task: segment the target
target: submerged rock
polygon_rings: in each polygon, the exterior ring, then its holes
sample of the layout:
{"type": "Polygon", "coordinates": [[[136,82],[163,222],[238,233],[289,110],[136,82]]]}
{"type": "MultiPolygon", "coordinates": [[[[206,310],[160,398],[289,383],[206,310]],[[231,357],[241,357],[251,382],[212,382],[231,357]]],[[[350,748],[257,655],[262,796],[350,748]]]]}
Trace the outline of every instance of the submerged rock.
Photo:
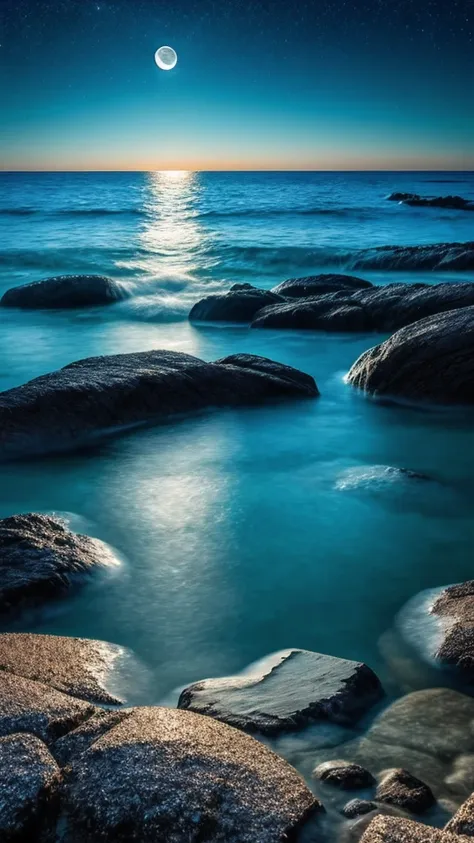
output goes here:
{"type": "Polygon", "coordinates": [[[254,355],[235,355],[210,363],[183,353],[167,351],[150,351],[84,359],[0,394],[0,458],[7,459],[76,447],[111,431],[161,421],[181,413],[196,411],[215,406],[226,407],[263,404],[280,399],[316,397],[319,393],[313,378],[291,367],[254,355]]]}
{"type": "Polygon", "coordinates": [[[465,307],[421,320],[395,333],[386,341],[362,354],[349,371],[348,382],[373,395],[429,402],[436,404],[466,405],[474,403],[474,307],[465,307]]]}
{"type": "Polygon", "coordinates": [[[313,776],[326,784],[330,784],[346,790],[355,790],[367,788],[375,784],[375,780],[370,772],[358,764],[340,760],[335,760],[322,763],[315,768],[313,772],[313,776]]]}
{"type": "Polygon", "coordinates": [[[379,815],[372,820],[361,839],[361,843],[462,843],[456,835],[440,829],[427,826],[404,818],[379,815]]]}
{"type": "Polygon", "coordinates": [[[190,321],[215,321],[250,322],[257,311],[269,304],[283,302],[284,298],[274,292],[257,288],[249,284],[235,284],[228,293],[210,295],[201,300],[194,305],[189,315],[190,321]]]}
{"type": "Polygon", "coordinates": [[[14,843],[14,841],[27,841],[40,840],[40,835],[53,825],[58,807],[58,791],[61,778],[60,771],[55,761],[42,741],[31,735],[16,734],[11,736],[0,738],[0,838],[3,843],[14,843]]]}
{"type": "Polygon", "coordinates": [[[320,275],[288,279],[273,288],[273,293],[290,298],[306,298],[339,291],[352,291],[361,289],[372,288],[372,283],[366,280],[353,276],[341,274],[318,274],[320,275]]]}
{"type": "Polygon", "coordinates": [[[114,662],[123,653],[122,648],[105,642],[53,635],[16,633],[12,634],[0,634],[0,669],[30,679],[41,682],[64,693],[100,704],[120,704],[121,700],[109,693],[105,684],[114,662]]]}
{"type": "Polygon", "coordinates": [[[0,520],[0,616],[11,614],[25,607],[36,606],[49,599],[59,597],[97,570],[118,564],[108,547],[98,540],[70,531],[62,520],[51,516],[31,513],[13,516],[0,520]]]}
{"type": "Polygon", "coordinates": [[[383,696],[383,689],[377,677],[370,668],[363,664],[303,650],[292,650],[275,654],[272,666],[268,673],[262,673],[218,679],[210,679],[191,685],[182,692],[177,706],[211,716],[244,730],[271,735],[287,730],[296,730],[322,719],[345,723],[353,723],[383,696]]]}
{"type": "Polygon", "coordinates": [[[430,788],[423,782],[404,769],[388,770],[383,776],[376,790],[376,798],[379,802],[386,803],[413,813],[423,813],[434,805],[436,800],[430,788]]]}
{"type": "Polygon", "coordinates": [[[125,289],[120,283],[108,277],[91,275],[72,275],[70,276],[59,276],[46,279],[12,288],[6,291],[0,301],[0,306],[28,309],[54,309],[87,307],[97,305],[110,304],[126,297],[125,289]]]}
{"type": "Polygon", "coordinates": [[[464,243],[449,243],[413,246],[384,246],[362,250],[353,257],[351,268],[355,270],[363,269],[388,270],[474,270],[474,241],[464,243]]]}
{"type": "Polygon", "coordinates": [[[452,833],[460,835],[465,835],[470,837],[474,836],[474,794],[473,793],[461,806],[445,827],[445,830],[452,833]]]}
{"type": "Polygon", "coordinates": [[[293,768],[253,738],[216,721],[189,712],[162,708],[140,708],[104,735],[72,763],[65,790],[66,804],[72,827],[79,832],[83,830],[105,841],[127,841],[181,843],[185,840],[224,840],[228,843],[273,843],[284,840],[309,814],[321,807],[293,768]]]}

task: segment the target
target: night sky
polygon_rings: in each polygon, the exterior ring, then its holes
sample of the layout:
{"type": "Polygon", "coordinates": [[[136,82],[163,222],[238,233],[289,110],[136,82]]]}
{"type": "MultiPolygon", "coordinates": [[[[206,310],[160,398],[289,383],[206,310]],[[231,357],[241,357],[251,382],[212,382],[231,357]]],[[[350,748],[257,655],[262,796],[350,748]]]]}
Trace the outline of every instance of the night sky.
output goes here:
{"type": "Polygon", "coordinates": [[[3,169],[454,169],[474,169],[474,0],[236,0],[0,0],[0,91],[1,103],[0,164],[3,169]],[[153,52],[162,44],[169,44],[178,52],[178,65],[170,73],[157,70],[153,52]]]}

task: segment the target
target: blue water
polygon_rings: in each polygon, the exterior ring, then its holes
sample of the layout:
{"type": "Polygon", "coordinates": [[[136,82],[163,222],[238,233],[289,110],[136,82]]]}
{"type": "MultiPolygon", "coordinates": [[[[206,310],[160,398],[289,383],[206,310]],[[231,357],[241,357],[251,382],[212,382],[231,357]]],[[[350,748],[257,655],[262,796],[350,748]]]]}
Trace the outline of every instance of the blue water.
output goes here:
{"type": "MultiPolygon", "coordinates": [[[[384,199],[393,190],[474,197],[474,174],[452,173],[331,174],[327,173],[96,173],[90,174],[3,174],[0,178],[0,293],[14,285],[60,273],[102,273],[124,280],[131,298],[110,307],[74,312],[0,311],[0,389],[7,388],[85,356],[159,348],[177,349],[210,360],[239,351],[266,355],[315,375],[321,399],[259,409],[212,413],[116,438],[93,450],[0,467],[0,516],[31,510],[71,512],[83,519],[84,529],[112,544],[124,561],[118,573],[48,611],[20,621],[19,628],[105,639],[132,648],[149,673],[149,685],[134,697],[155,703],[192,680],[237,672],[269,652],[294,646],[366,661],[377,670],[393,693],[399,693],[400,681],[379,642],[403,603],[417,591],[472,577],[474,478],[474,434],[470,418],[375,405],[346,386],[343,376],[361,352],[382,338],[377,336],[342,336],[290,331],[251,331],[247,327],[191,326],[186,319],[191,304],[204,294],[243,280],[269,287],[289,277],[339,267],[343,253],[373,245],[472,240],[472,215],[454,211],[406,207],[384,199]],[[433,475],[440,483],[430,486],[377,482],[379,465],[405,467],[433,475]]],[[[364,273],[372,280],[451,280],[469,276],[458,274],[364,273]]]]}

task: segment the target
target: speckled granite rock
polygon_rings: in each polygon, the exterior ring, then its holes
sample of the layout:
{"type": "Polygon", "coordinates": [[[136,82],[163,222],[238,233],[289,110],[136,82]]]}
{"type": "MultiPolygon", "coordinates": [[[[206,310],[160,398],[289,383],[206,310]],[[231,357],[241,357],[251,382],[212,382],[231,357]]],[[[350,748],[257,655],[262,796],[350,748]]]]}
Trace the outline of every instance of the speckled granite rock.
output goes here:
{"type": "Polygon", "coordinates": [[[440,663],[455,667],[457,671],[464,680],[470,682],[474,682],[474,579],[463,583],[446,588],[439,596],[431,607],[431,614],[439,618],[441,622],[442,632],[442,640],[433,655],[440,663]]]}
{"type": "Polygon", "coordinates": [[[443,830],[431,827],[403,818],[384,816],[379,815],[372,820],[361,839],[361,843],[462,843],[463,838],[443,830]]]}
{"type": "Polygon", "coordinates": [[[103,841],[153,843],[162,839],[169,843],[182,843],[186,840],[224,840],[229,843],[273,843],[289,839],[299,823],[320,806],[294,769],[253,738],[214,720],[184,711],[156,707],[135,709],[131,715],[109,731],[73,762],[65,787],[65,803],[71,826],[87,840],[97,836],[103,841]]]}
{"type": "Polygon", "coordinates": [[[470,837],[474,836],[474,794],[472,794],[462,805],[445,827],[445,830],[460,835],[465,835],[470,837]]]}
{"type": "Polygon", "coordinates": [[[0,737],[19,732],[25,732],[35,735],[48,744],[75,728],[93,714],[96,710],[92,705],[59,692],[45,685],[0,670],[0,737]]]}
{"type": "Polygon", "coordinates": [[[360,765],[342,760],[326,761],[318,766],[313,770],[313,776],[321,781],[341,788],[346,790],[359,789],[370,787],[375,784],[375,780],[371,773],[360,765]]]}
{"type": "Polygon", "coordinates": [[[98,540],[72,532],[60,518],[33,513],[10,516],[0,521],[0,616],[14,613],[25,607],[35,606],[48,599],[61,596],[95,571],[118,564],[116,559],[106,545],[98,540]]]}
{"type": "Polygon", "coordinates": [[[61,777],[60,771],[55,761],[42,741],[31,735],[16,734],[11,736],[0,738],[0,840],[4,843],[16,843],[39,840],[42,832],[53,825],[58,806],[57,801],[58,789],[61,777]]]}
{"type": "Polygon", "coordinates": [[[430,788],[423,782],[404,769],[387,770],[382,777],[376,791],[376,799],[380,802],[392,805],[413,813],[423,813],[434,805],[436,800],[430,788]]]}
{"type": "Polygon", "coordinates": [[[28,309],[41,309],[78,308],[112,303],[126,297],[126,291],[122,284],[108,277],[92,275],[68,275],[49,278],[12,288],[6,291],[0,301],[0,306],[28,309]]]}
{"type": "Polygon", "coordinates": [[[354,819],[358,817],[367,815],[367,814],[377,810],[378,808],[377,804],[373,801],[357,799],[353,799],[346,804],[343,809],[342,812],[345,817],[349,819],[354,819]]]}
{"type": "Polygon", "coordinates": [[[107,691],[105,684],[114,662],[123,652],[122,648],[105,642],[70,637],[19,633],[0,634],[0,669],[30,679],[41,682],[64,693],[99,704],[118,704],[122,701],[107,691]]]}
{"type": "Polygon", "coordinates": [[[72,731],[55,741],[50,747],[50,751],[60,766],[65,767],[84,752],[103,735],[131,714],[132,709],[122,709],[110,711],[99,710],[88,719],[72,731]]]}
{"type": "Polygon", "coordinates": [[[383,690],[378,679],[371,669],[363,664],[303,650],[290,650],[275,654],[273,658],[273,666],[264,674],[205,680],[194,684],[185,689],[180,696],[178,707],[209,715],[244,730],[272,734],[282,731],[300,729],[319,719],[327,719],[339,722],[354,722],[383,696],[383,690]]]}
{"type": "Polygon", "coordinates": [[[313,378],[291,367],[255,355],[235,354],[210,364],[181,352],[153,351],[89,358],[79,361],[0,394],[0,460],[13,459],[28,455],[76,448],[100,437],[128,428],[170,419],[181,413],[190,413],[213,407],[231,407],[261,405],[278,400],[316,397],[319,393],[313,378]]]}

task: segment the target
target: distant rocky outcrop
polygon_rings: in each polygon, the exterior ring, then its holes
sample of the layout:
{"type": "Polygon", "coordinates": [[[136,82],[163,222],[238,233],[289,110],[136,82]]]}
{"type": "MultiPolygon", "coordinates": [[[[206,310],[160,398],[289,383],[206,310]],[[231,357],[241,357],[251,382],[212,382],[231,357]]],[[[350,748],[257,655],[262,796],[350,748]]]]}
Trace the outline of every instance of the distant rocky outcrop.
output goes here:
{"type": "MultiPolygon", "coordinates": [[[[46,600],[62,596],[97,571],[118,563],[108,546],[96,539],[72,532],[60,518],[36,513],[11,516],[0,521],[0,616],[7,616],[27,607],[40,605],[46,600]]],[[[0,644],[0,657],[9,662],[8,646],[2,652],[0,644]]],[[[16,648],[20,650],[19,638],[15,638],[16,648]]],[[[24,659],[28,659],[27,647],[23,652],[24,659]]]]}
{"type": "Polygon", "coordinates": [[[271,735],[284,731],[300,729],[318,720],[325,719],[343,723],[354,723],[383,696],[383,689],[377,677],[370,668],[363,664],[303,650],[293,650],[275,654],[268,672],[220,679],[210,679],[191,685],[182,692],[177,707],[211,716],[243,730],[271,735]]]}
{"type": "Polygon", "coordinates": [[[92,275],[69,275],[49,278],[12,288],[6,291],[0,301],[0,306],[27,309],[69,309],[109,304],[125,298],[127,294],[125,289],[121,283],[108,277],[92,275]]]}
{"type": "Polygon", "coordinates": [[[398,270],[456,270],[465,271],[474,269],[474,241],[463,243],[448,243],[428,245],[408,246],[382,246],[357,252],[350,260],[351,269],[356,270],[368,269],[393,271],[398,270]]]}
{"type": "Polygon", "coordinates": [[[265,404],[275,400],[314,397],[319,394],[313,378],[291,367],[254,355],[235,355],[210,363],[182,353],[167,351],[150,351],[84,359],[0,394],[0,459],[11,459],[28,455],[74,448],[100,436],[121,429],[164,420],[179,414],[202,410],[211,407],[230,407],[265,404]]]}
{"type": "Polygon", "coordinates": [[[368,393],[376,396],[451,405],[472,405],[474,401],[474,306],[457,309],[420,320],[398,331],[387,340],[362,354],[349,371],[348,382],[368,393]]]}
{"type": "Polygon", "coordinates": [[[474,211],[474,202],[455,195],[432,197],[423,197],[417,194],[405,193],[393,193],[387,198],[392,201],[397,201],[412,206],[423,206],[459,210],[474,211]]]}

